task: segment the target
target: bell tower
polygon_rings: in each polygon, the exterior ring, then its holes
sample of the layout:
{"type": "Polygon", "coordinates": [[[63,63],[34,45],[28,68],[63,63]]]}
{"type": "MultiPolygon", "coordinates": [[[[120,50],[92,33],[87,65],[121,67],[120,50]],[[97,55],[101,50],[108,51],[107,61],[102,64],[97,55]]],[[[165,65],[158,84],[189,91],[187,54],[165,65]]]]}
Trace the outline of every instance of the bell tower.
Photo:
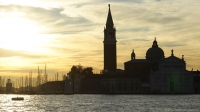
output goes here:
{"type": "Polygon", "coordinates": [[[106,23],[106,27],[104,27],[104,42],[103,40],[104,46],[104,70],[109,71],[116,71],[117,65],[116,50],[116,30],[114,26],[114,24],[112,18],[110,7],[110,3],[108,6],[109,6],[108,14],[106,23]]]}

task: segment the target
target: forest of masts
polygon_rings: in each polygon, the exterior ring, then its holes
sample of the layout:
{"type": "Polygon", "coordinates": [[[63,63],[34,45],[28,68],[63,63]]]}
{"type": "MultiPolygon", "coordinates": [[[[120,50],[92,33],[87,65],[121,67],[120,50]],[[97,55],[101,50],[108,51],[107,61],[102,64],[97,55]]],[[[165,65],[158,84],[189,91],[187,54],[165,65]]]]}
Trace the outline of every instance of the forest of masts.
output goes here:
{"type": "MultiPolygon", "coordinates": [[[[41,72],[43,71],[39,69],[39,65],[38,68],[38,73],[37,77],[33,77],[32,75],[32,71],[30,71],[28,75],[22,76],[18,78],[11,82],[12,83],[12,87],[15,89],[19,89],[18,90],[20,89],[20,91],[32,91],[33,89],[34,88],[39,86],[40,85],[45,83],[49,81],[55,81],[64,80],[66,77],[66,75],[62,75],[62,77],[60,80],[59,77],[58,73],[56,73],[54,78],[50,79],[48,79],[48,74],[46,72],[46,66],[45,64],[45,69],[44,73],[41,72]]],[[[6,86],[6,83],[8,83],[8,79],[5,79],[5,77],[1,77],[0,75],[0,91],[4,91],[6,86]]]]}

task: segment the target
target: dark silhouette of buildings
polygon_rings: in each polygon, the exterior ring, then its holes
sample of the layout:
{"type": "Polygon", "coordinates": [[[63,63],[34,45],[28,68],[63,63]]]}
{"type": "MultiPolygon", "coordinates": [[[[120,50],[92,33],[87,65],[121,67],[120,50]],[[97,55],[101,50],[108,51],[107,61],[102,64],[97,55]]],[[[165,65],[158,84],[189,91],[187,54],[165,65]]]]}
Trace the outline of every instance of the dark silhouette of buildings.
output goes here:
{"type": "Polygon", "coordinates": [[[191,70],[193,71],[189,71],[193,74],[194,78],[193,76],[193,81],[194,93],[200,93],[200,71],[199,70],[195,71],[191,70]]]}
{"type": "Polygon", "coordinates": [[[153,42],[152,47],[147,50],[146,53],[146,59],[136,59],[136,55],[133,49],[133,52],[132,50],[131,56],[131,60],[124,63],[124,67],[126,74],[134,75],[136,77],[140,77],[143,83],[144,82],[149,83],[150,79],[149,81],[150,77],[149,79],[150,72],[155,71],[159,69],[159,61],[163,59],[164,59],[164,54],[163,50],[159,47],[158,48],[158,44],[155,37],[155,40],[153,42]]]}
{"type": "Polygon", "coordinates": [[[146,59],[137,59],[134,49],[131,54],[131,59],[124,63],[124,70],[117,69],[116,44],[116,29],[115,29],[110,9],[110,4],[107,17],[106,26],[104,29],[104,68],[101,74],[81,74],[79,73],[73,74],[73,79],[69,77],[65,79],[65,93],[68,94],[79,93],[116,94],[122,94],[145,93],[194,93],[194,90],[196,93],[200,92],[200,80],[199,82],[200,73],[194,72],[190,72],[186,70],[186,63],[183,56],[181,58],[175,57],[173,49],[171,56],[165,58],[164,52],[158,45],[156,38],[153,42],[152,46],[146,52],[146,59]]]}
{"type": "Polygon", "coordinates": [[[11,79],[8,79],[6,85],[6,92],[12,92],[12,84],[11,79]]]}
{"type": "Polygon", "coordinates": [[[36,89],[40,89],[38,91],[38,93],[45,93],[43,94],[48,93],[54,93],[55,94],[64,93],[64,86],[65,84],[64,83],[66,82],[62,81],[50,81],[48,82],[47,82],[37,87],[39,88],[36,89]]]}

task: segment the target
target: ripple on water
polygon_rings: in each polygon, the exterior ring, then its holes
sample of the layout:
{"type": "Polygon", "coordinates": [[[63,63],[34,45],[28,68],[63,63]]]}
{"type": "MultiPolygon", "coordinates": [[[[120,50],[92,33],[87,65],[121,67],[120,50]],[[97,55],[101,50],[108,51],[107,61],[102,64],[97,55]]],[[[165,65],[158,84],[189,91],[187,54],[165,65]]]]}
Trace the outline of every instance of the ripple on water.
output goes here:
{"type": "Polygon", "coordinates": [[[40,112],[47,111],[65,112],[68,111],[103,111],[101,112],[108,111],[153,111],[151,112],[158,111],[188,111],[186,112],[191,111],[196,112],[200,111],[199,103],[200,95],[24,95],[22,96],[26,99],[23,101],[13,101],[10,99],[11,95],[2,95],[1,93],[0,98],[1,98],[0,105],[0,112],[15,111],[42,111],[40,112]]]}

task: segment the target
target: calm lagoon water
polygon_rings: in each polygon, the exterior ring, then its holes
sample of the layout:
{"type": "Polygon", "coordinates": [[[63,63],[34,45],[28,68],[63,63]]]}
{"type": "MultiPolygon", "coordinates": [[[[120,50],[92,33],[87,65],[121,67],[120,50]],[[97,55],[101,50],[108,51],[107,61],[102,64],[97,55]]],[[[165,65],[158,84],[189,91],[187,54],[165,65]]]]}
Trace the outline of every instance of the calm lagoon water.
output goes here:
{"type": "Polygon", "coordinates": [[[117,112],[115,111],[124,112],[161,112],[165,111],[192,112],[200,112],[200,95],[84,95],[80,94],[72,95],[8,95],[0,94],[0,112],[22,112],[26,111],[33,112],[44,112],[48,111],[57,112],[83,112],[87,111],[92,112],[117,112]],[[11,98],[14,97],[18,97],[16,96],[23,97],[26,99],[23,101],[12,101],[11,98]]]}

